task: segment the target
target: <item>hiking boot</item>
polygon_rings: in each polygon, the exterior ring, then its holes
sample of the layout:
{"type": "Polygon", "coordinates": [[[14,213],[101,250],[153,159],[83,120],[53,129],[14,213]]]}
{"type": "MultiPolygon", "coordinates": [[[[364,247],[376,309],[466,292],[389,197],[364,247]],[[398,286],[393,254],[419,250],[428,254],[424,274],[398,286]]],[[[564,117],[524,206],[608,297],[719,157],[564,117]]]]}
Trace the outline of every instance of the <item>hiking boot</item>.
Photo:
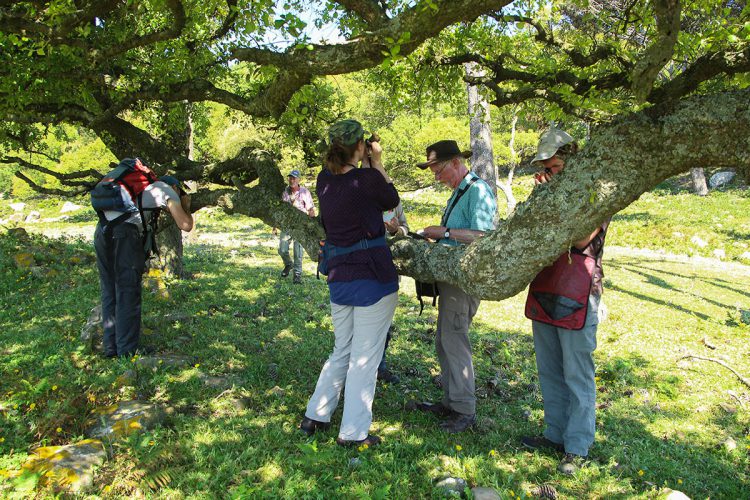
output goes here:
{"type": "Polygon", "coordinates": [[[330,428],[330,422],[323,422],[304,417],[299,427],[303,432],[309,436],[313,435],[318,430],[324,431],[330,428]]]}
{"type": "Polygon", "coordinates": [[[292,265],[285,265],[282,271],[281,272],[281,277],[287,277],[292,268],[292,265]]]}
{"type": "Polygon", "coordinates": [[[397,384],[400,382],[400,378],[389,370],[387,367],[382,370],[378,370],[377,379],[387,383],[393,384],[397,384]]]}
{"type": "Polygon", "coordinates": [[[543,436],[524,436],[521,440],[522,445],[528,448],[533,450],[542,449],[550,449],[563,453],[565,452],[563,444],[558,443],[554,442],[543,436]]]}
{"type": "Polygon", "coordinates": [[[475,414],[462,414],[457,412],[453,412],[452,416],[448,418],[445,422],[441,423],[440,427],[447,432],[453,434],[462,432],[468,429],[474,425],[476,420],[475,414]]]}
{"type": "Polygon", "coordinates": [[[346,447],[359,446],[363,446],[372,447],[376,446],[381,443],[381,438],[375,435],[369,434],[366,438],[362,440],[345,440],[339,437],[336,439],[336,443],[340,446],[346,447]]]}
{"type": "Polygon", "coordinates": [[[302,283],[301,274],[296,274],[296,272],[293,278],[293,283],[296,284],[300,284],[302,283]]]}
{"type": "Polygon", "coordinates": [[[571,475],[577,472],[580,468],[584,466],[585,462],[585,457],[570,453],[566,453],[558,465],[557,469],[561,474],[571,475]]]}
{"type": "Polygon", "coordinates": [[[436,403],[426,402],[420,402],[416,404],[416,409],[423,412],[431,413],[438,417],[443,418],[451,416],[454,413],[451,409],[445,406],[440,402],[436,403]]]}

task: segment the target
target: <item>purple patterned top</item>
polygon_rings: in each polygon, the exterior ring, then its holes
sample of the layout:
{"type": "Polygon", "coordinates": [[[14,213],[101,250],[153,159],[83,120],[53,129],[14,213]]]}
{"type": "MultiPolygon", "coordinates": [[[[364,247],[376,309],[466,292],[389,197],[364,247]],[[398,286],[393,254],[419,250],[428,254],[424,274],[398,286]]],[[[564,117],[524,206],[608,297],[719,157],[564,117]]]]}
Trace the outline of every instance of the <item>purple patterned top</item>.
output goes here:
{"type": "MultiPolygon", "coordinates": [[[[360,168],[338,175],[331,174],[327,169],[323,169],[317,178],[316,191],[319,201],[320,211],[328,242],[341,247],[352,245],[363,238],[371,239],[386,234],[381,213],[396,207],[400,201],[398,193],[392,183],[387,183],[379,171],[368,168],[360,168]]],[[[389,248],[381,246],[353,252],[333,258],[329,263],[328,282],[346,282],[365,279],[374,279],[382,283],[397,281],[398,277],[389,248]]]]}

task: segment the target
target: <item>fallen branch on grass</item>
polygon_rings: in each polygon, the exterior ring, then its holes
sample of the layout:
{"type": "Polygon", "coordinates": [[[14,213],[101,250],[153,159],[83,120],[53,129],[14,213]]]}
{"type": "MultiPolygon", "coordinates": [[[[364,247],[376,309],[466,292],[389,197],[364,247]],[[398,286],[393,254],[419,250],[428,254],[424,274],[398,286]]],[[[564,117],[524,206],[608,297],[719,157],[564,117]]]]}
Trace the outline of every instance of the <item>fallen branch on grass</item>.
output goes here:
{"type": "Polygon", "coordinates": [[[750,380],[746,378],[741,375],[734,369],[726,363],[724,361],[713,358],[704,357],[696,355],[686,355],[681,357],[678,361],[683,359],[690,358],[714,362],[726,368],[738,377],[740,381],[748,387],[750,387],[750,380]]]}

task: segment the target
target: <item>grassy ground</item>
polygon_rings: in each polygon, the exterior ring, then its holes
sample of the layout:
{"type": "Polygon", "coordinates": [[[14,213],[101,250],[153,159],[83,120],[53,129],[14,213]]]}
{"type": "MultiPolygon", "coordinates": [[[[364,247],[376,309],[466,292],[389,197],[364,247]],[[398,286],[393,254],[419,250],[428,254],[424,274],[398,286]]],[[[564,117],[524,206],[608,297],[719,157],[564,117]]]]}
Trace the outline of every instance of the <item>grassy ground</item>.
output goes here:
{"type": "MultiPolygon", "coordinates": [[[[168,300],[148,292],[144,300],[145,345],[195,357],[193,367],[140,371],[136,385],[123,387],[116,379],[133,365],[132,360],[108,361],[86,353],[76,339],[90,308],[98,301],[97,279],[90,244],[82,240],[48,240],[37,236],[28,244],[3,234],[0,243],[0,471],[17,469],[34,446],[71,443],[81,438],[88,415],[95,407],[138,397],[169,406],[171,416],[167,425],[114,445],[112,458],[96,473],[95,492],[106,496],[327,498],[340,497],[411,498],[439,496],[433,482],[447,476],[463,477],[469,484],[496,488],[505,498],[526,497],[536,484],[550,483],[563,498],[651,498],[665,485],[697,498],[743,498],[750,487],[750,390],[729,371],[714,362],[679,359],[689,353],[722,360],[747,377],[750,372],[749,327],[740,320],[740,308],[748,308],[750,269],[739,264],[708,265],[634,257],[626,250],[605,252],[607,320],[600,325],[597,351],[598,429],[590,466],[571,478],[560,477],[554,470],[558,457],[526,451],[518,445],[520,436],[542,430],[541,398],[537,386],[529,321],[522,317],[523,296],[481,306],[471,332],[479,392],[478,431],[456,436],[443,435],[432,418],[404,410],[407,401],[437,398],[440,392],[431,379],[439,372],[433,345],[435,311],[431,307],[419,318],[411,279],[404,279],[395,321],[397,332],[389,350],[390,366],[403,378],[400,385],[379,385],[375,401],[373,431],[385,439],[381,447],[359,451],[340,449],[334,442],[341,411],[334,415],[334,430],[307,440],[295,430],[332,342],[326,286],[312,277],[313,263],[305,263],[305,283],[300,287],[278,277],[279,261],[269,229],[257,221],[211,213],[199,216],[199,232],[186,248],[186,266],[195,278],[172,284],[168,300]],[[53,273],[41,278],[16,267],[13,257],[26,251],[53,273]],[[206,388],[199,375],[225,376],[234,383],[229,390],[206,388]],[[495,390],[486,383],[500,373],[495,390]]],[[[668,226],[700,231],[716,225],[710,221],[683,222],[684,209],[706,201],[659,192],[647,195],[614,220],[608,244],[619,245],[648,240],[645,219],[627,215],[648,212],[668,226]]],[[[726,245],[747,241],[748,228],[746,191],[711,194],[718,210],[735,216],[717,236],[726,245]]],[[[445,192],[405,201],[414,228],[436,222],[445,192]]],[[[19,492],[17,482],[0,482],[0,497],[19,492]]],[[[682,238],[669,252],[687,253],[682,238]]]]}

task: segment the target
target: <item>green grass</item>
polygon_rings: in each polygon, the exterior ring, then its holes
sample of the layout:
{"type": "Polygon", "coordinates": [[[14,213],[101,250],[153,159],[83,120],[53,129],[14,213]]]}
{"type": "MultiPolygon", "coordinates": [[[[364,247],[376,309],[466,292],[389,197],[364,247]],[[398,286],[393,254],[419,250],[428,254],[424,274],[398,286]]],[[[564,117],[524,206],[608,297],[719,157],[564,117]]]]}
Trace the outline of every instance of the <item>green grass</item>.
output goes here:
{"type": "MultiPolygon", "coordinates": [[[[305,261],[305,284],[299,287],[277,277],[281,266],[269,228],[255,220],[213,212],[199,215],[198,232],[186,248],[186,265],[193,278],[171,284],[169,300],[148,292],[144,296],[145,345],[195,357],[194,367],[140,371],[135,387],[120,387],[116,378],[134,365],[130,360],[107,361],[85,352],[76,339],[90,309],[98,301],[98,283],[90,244],[82,240],[48,240],[35,235],[29,244],[3,234],[0,240],[0,469],[17,470],[34,446],[70,443],[82,437],[90,411],[99,406],[136,397],[163,404],[171,410],[166,425],[115,444],[112,457],[96,473],[94,491],[120,496],[269,498],[402,498],[439,497],[433,481],[451,475],[463,477],[469,484],[496,488],[504,497],[527,496],[535,484],[552,483],[562,498],[652,498],[664,485],[684,492],[693,498],[742,498],[750,486],[750,446],[749,389],[718,363],[678,360],[687,353],[722,359],[747,377],[750,373],[747,343],[750,327],[740,321],[739,308],[748,308],[750,270],[743,266],[723,267],[634,257],[624,250],[605,251],[605,297],[610,316],[599,328],[597,352],[598,424],[591,466],[569,479],[555,474],[556,457],[521,449],[519,437],[542,430],[542,408],[535,370],[529,322],[523,316],[523,294],[501,302],[483,302],[471,331],[477,380],[479,431],[453,437],[437,431],[435,419],[403,409],[408,400],[435,399],[440,393],[431,380],[439,370],[434,350],[434,308],[419,317],[411,279],[403,279],[388,361],[403,383],[377,387],[372,431],[384,437],[383,446],[362,451],[341,449],[334,443],[341,410],[334,415],[334,429],[308,440],[295,429],[333,342],[326,286],[313,278],[313,264],[305,261]],[[16,267],[12,258],[20,252],[32,252],[38,264],[57,271],[42,279],[16,267]],[[229,390],[206,388],[199,378],[200,373],[227,377],[234,383],[229,390]],[[207,231],[228,233],[231,246],[219,245],[220,237],[201,238],[207,231]],[[499,370],[502,376],[496,390],[488,390],[487,383],[499,370]],[[738,445],[732,452],[721,446],[731,436],[738,445]]],[[[740,207],[747,202],[746,192],[730,191],[696,201],[684,195],[648,194],[621,215],[648,213],[662,218],[659,225],[700,229],[714,226],[710,218],[684,222],[682,207],[706,203],[736,216],[725,228],[741,232],[740,207]]],[[[436,222],[446,193],[441,191],[404,201],[413,228],[436,222]]],[[[608,245],[645,241],[649,228],[638,217],[618,219],[614,219],[608,245]]],[[[12,495],[14,482],[0,482],[0,496],[12,495]]],[[[733,241],[729,233],[717,233],[724,243],[733,241]]],[[[684,253],[677,243],[671,252],[684,253]]]]}

